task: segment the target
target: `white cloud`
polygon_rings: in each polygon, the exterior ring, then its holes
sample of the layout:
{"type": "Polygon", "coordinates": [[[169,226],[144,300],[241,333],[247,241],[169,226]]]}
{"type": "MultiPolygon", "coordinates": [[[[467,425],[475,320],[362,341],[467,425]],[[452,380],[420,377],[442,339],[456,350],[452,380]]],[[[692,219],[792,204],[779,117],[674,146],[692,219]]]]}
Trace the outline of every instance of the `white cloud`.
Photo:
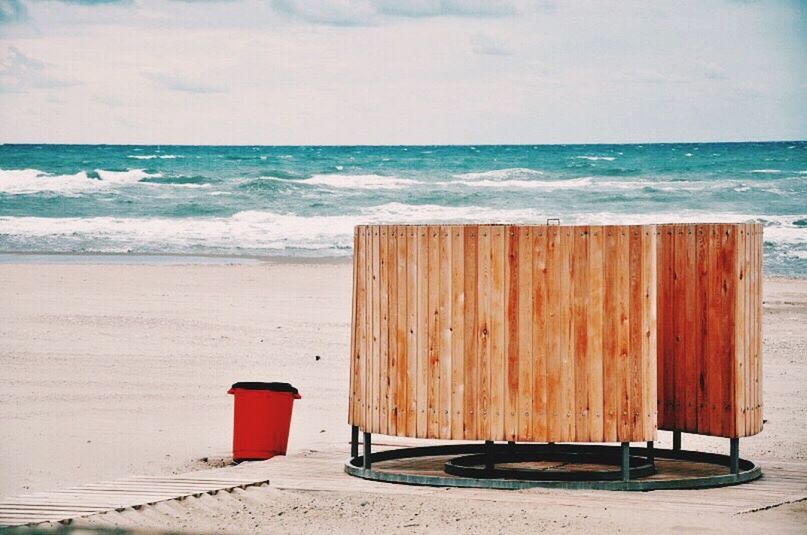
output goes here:
{"type": "Polygon", "coordinates": [[[512,55],[513,52],[507,47],[502,44],[500,40],[484,33],[476,33],[472,35],[470,40],[472,49],[475,53],[485,55],[498,55],[503,56],[512,55]]]}
{"type": "Polygon", "coordinates": [[[516,13],[516,7],[508,1],[500,0],[410,0],[406,1],[394,0],[272,0],[272,4],[276,11],[286,15],[295,17],[311,23],[340,26],[374,25],[399,17],[408,18],[420,18],[453,16],[464,17],[494,17],[510,15],[516,13]]]}
{"type": "Polygon", "coordinates": [[[79,84],[76,82],[62,79],[47,72],[47,67],[45,63],[36,59],[27,56],[14,46],[9,46],[0,66],[0,92],[21,93],[31,90],[67,87],[79,84]]]}
{"type": "Polygon", "coordinates": [[[227,91],[225,87],[220,84],[206,80],[184,75],[160,73],[144,73],[144,77],[152,81],[159,87],[163,89],[185,93],[198,94],[222,93],[227,91]]]}

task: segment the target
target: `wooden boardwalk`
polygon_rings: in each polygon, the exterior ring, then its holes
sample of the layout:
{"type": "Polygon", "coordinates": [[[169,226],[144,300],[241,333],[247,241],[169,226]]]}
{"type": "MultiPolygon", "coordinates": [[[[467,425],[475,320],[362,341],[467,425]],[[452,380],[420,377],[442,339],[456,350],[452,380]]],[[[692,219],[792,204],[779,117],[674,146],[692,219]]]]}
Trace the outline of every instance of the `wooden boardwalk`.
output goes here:
{"type": "Polygon", "coordinates": [[[154,504],[162,501],[180,499],[190,496],[197,496],[267,484],[272,466],[265,463],[252,463],[223,468],[206,470],[171,476],[138,476],[112,481],[82,485],[52,492],[42,492],[15,497],[0,499],[0,526],[12,526],[63,521],[109,511],[117,511],[154,504]]]}
{"type": "Polygon", "coordinates": [[[688,512],[716,512],[739,514],[762,510],[807,499],[807,462],[762,462],[763,478],[746,484],[713,489],[693,490],[662,490],[646,492],[567,490],[535,488],[515,491],[503,490],[451,488],[449,492],[442,488],[420,487],[364,480],[345,475],[342,466],[349,453],[345,450],[304,454],[274,461],[276,465],[271,472],[271,487],[281,489],[319,491],[341,491],[354,493],[435,495],[445,498],[512,501],[544,506],[548,505],[605,507],[688,512]]]}
{"type": "MultiPolygon", "coordinates": [[[[745,514],[807,499],[807,462],[762,461],[764,476],[759,480],[742,485],[714,489],[631,492],[531,489],[515,491],[480,489],[448,489],[402,485],[357,479],[344,473],[343,464],[348,454],[347,447],[323,451],[314,451],[262,462],[243,463],[237,466],[162,477],[134,477],[111,482],[80,486],[55,492],[39,493],[0,500],[0,525],[15,525],[64,521],[105,512],[137,509],[160,502],[268,484],[272,488],[283,490],[350,493],[368,495],[400,495],[433,496],[443,499],[496,501],[543,506],[640,509],[663,512],[745,514]]],[[[230,495],[239,500],[239,493],[230,495]]]]}

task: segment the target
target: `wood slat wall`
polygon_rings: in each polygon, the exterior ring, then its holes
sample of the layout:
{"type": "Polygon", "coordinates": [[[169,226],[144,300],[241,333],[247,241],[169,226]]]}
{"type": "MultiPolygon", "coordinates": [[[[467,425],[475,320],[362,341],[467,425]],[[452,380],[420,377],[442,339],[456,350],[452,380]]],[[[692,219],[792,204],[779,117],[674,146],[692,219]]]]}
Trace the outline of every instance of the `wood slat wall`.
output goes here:
{"type": "Polygon", "coordinates": [[[515,226],[503,225],[411,226],[372,225],[355,228],[351,383],[349,422],[367,432],[425,438],[491,440],[602,442],[654,440],[656,433],[656,228],[652,226],[515,226]]]}
{"type": "Polygon", "coordinates": [[[736,438],[753,435],[762,431],[761,348],[762,257],[763,230],[761,224],[675,224],[658,226],[658,249],[658,424],[660,429],[736,438]]]}

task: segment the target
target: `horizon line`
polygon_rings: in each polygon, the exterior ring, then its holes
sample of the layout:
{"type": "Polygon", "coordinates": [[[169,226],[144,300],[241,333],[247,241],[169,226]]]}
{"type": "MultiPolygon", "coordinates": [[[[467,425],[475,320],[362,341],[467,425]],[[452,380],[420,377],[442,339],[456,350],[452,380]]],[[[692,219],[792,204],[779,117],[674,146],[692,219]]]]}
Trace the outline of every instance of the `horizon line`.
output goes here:
{"type": "Polygon", "coordinates": [[[320,143],[304,144],[219,143],[105,143],[71,142],[67,143],[57,142],[0,142],[0,146],[98,146],[121,147],[132,146],[155,147],[165,146],[178,147],[196,147],[200,146],[213,147],[314,147],[341,148],[360,147],[383,148],[408,147],[519,147],[538,146],[547,147],[570,146],[598,146],[609,145],[614,146],[637,145],[737,144],[760,143],[805,143],[807,139],[772,139],[768,140],[718,141],[661,141],[639,142],[594,142],[572,143],[444,143],[380,144],[324,144],[320,143]]]}

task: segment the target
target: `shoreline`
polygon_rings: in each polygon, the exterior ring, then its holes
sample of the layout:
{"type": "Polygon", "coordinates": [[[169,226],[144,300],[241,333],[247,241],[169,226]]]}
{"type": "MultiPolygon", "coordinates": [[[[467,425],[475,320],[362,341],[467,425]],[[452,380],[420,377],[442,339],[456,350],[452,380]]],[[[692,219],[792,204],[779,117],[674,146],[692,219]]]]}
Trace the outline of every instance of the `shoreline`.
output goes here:
{"type": "MultiPolygon", "coordinates": [[[[206,254],[194,253],[96,253],[31,252],[21,251],[19,252],[0,252],[0,265],[90,265],[193,266],[263,265],[352,265],[353,255],[331,256],[259,255],[206,254]]],[[[763,280],[768,281],[807,281],[807,274],[791,274],[767,273],[763,271],[763,280]]]]}
{"type": "Polygon", "coordinates": [[[276,264],[282,265],[295,264],[317,265],[344,264],[352,262],[352,255],[340,256],[316,256],[272,255],[246,255],[182,253],[78,253],[13,251],[15,252],[0,252],[0,265],[35,264],[45,264],[106,265],[110,264],[117,265],[243,265],[276,264]]]}

